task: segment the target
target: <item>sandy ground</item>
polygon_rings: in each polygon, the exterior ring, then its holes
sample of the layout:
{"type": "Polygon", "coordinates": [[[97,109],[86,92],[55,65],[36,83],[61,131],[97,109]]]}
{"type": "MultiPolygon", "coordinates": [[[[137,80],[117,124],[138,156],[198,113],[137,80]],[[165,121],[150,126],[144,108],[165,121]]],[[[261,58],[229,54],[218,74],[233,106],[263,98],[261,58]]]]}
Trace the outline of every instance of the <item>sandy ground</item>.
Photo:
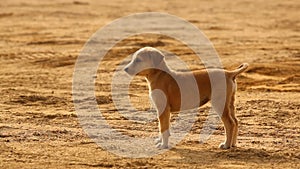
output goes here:
{"type": "MultiPolygon", "coordinates": [[[[268,1],[223,1],[219,0],[207,1],[122,1],[73,1],[69,0],[45,1],[30,1],[11,0],[0,3],[0,111],[0,168],[171,168],[299,168],[300,151],[300,97],[300,21],[299,16],[300,2],[295,0],[287,1],[272,0],[268,1]],[[238,147],[230,150],[221,150],[217,148],[224,137],[224,131],[221,124],[211,138],[204,144],[198,144],[199,133],[208,110],[207,106],[200,109],[201,114],[197,117],[197,122],[188,136],[175,147],[167,152],[150,158],[134,159],[117,156],[104,150],[93,142],[82,129],[79,123],[72,99],[72,78],[75,62],[84,44],[95,31],[117,18],[138,12],[148,12],[151,11],[166,12],[186,19],[201,29],[214,44],[225,68],[233,68],[243,62],[248,62],[251,66],[238,80],[238,90],[236,104],[240,127],[238,147]]],[[[123,40],[108,53],[105,60],[101,63],[96,80],[96,94],[100,109],[106,112],[106,117],[110,124],[134,137],[144,132],[157,132],[157,121],[141,126],[130,124],[115,109],[109,93],[112,72],[125,56],[144,46],[151,46],[174,52],[189,64],[194,70],[203,66],[192,61],[195,56],[184,45],[167,37],[156,35],[141,35],[123,40]]],[[[136,77],[131,88],[133,105],[142,110],[149,108],[146,81],[136,77]]]]}

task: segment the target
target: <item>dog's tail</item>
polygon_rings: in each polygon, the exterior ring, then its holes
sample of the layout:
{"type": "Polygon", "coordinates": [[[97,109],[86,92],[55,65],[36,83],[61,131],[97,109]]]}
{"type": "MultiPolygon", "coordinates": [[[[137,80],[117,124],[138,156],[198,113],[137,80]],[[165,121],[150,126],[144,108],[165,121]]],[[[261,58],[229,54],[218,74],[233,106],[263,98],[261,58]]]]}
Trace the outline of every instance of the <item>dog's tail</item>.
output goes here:
{"type": "Polygon", "coordinates": [[[229,74],[232,79],[235,79],[237,75],[238,75],[247,69],[249,65],[248,63],[244,63],[242,64],[236,69],[232,71],[229,71],[229,74]]]}

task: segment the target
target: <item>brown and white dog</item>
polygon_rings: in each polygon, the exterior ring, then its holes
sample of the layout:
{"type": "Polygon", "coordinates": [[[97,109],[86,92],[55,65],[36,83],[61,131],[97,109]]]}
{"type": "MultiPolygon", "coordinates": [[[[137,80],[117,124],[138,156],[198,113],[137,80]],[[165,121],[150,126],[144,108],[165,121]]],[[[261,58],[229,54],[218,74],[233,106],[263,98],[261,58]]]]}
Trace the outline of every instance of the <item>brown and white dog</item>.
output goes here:
{"type": "Polygon", "coordinates": [[[226,138],[224,143],[221,143],[219,147],[223,149],[227,149],[236,146],[238,130],[238,121],[235,115],[235,109],[234,104],[236,88],[236,84],[235,77],[247,69],[248,65],[247,63],[242,64],[235,70],[231,71],[220,69],[214,69],[208,72],[206,69],[202,70],[182,73],[176,72],[170,69],[165,62],[164,55],[157,49],[150,47],[144,47],[134,53],[131,62],[123,69],[130,75],[144,76],[148,82],[149,90],[149,94],[156,107],[158,116],[159,124],[160,136],[157,140],[157,148],[168,148],[168,141],[170,134],[169,130],[170,126],[170,112],[174,112],[186,109],[196,108],[203,105],[210,100],[212,100],[212,86],[210,78],[212,76],[220,77],[223,75],[224,83],[218,83],[218,79],[213,81],[217,85],[223,85],[218,88],[226,91],[222,92],[226,94],[224,101],[223,106],[219,106],[219,103],[212,103],[212,106],[220,116],[225,126],[226,138]],[[190,102],[191,100],[197,100],[196,104],[186,106],[182,109],[182,105],[183,96],[181,91],[189,91],[187,90],[182,90],[178,84],[178,79],[186,86],[192,85],[188,78],[194,79],[198,90],[198,92],[192,91],[186,94],[184,100],[190,102]],[[200,97],[196,99],[192,97],[194,96],[200,97]]]}

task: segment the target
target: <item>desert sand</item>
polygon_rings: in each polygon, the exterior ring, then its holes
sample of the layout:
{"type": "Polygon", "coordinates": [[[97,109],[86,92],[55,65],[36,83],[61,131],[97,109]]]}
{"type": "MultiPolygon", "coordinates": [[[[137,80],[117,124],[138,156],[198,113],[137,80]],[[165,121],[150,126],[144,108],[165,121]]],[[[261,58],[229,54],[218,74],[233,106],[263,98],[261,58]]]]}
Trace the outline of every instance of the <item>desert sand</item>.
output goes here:
{"type": "MultiPolygon", "coordinates": [[[[26,1],[11,0],[0,3],[0,123],[0,168],[199,168],[299,168],[300,154],[300,72],[300,20],[299,15],[300,3],[296,0],[286,1],[272,0],[245,1],[241,0],[229,1],[214,0],[210,1],[177,0],[173,1],[80,1],[64,0],[46,1],[30,0],[26,1]],[[224,140],[224,130],[221,123],[209,140],[203,144],[199,144],[199,134],[209,109],[209,105],[202,107],[194,125],[187,137],[167,152],[148,158],[125,158],[106,151],[88,137],[79,122],[72,98],[72,85],[74,66],[77,58],[88,39],[99,29],[114,20],[138,12],[163,12],[178,16],[194,24],[210,39],[219,55],[224,68],[232,69],[244,62],[250,63],[249,69],[237,78],[238,90],[236,100],[237,116],[240,122],[238,142],[237,148],[226,150],[218,149],[218,144],[224,140]]],[[[172,52],[179,56],[193,69],[202,69],[203,65],[194,62],[194,54],[186,46],[175,40],[164,36],[145,34],[124,39],[112,48],[101,63],[95,82],[96,96],[99,107],[103,111],[108,122],[117,129],[132,137],[136,137],[145,132],[157,132],[157,120],[145,125],[131,123],[121,116],[115,108],[110,93],[111,79],[112,73],[123,58],[144,46],[151,46],[172,52]]],[[[144,79],[135,77],[131,86],[131,100],[138,110],[147,110],[149,106],[147,85],[144,79]]]]}

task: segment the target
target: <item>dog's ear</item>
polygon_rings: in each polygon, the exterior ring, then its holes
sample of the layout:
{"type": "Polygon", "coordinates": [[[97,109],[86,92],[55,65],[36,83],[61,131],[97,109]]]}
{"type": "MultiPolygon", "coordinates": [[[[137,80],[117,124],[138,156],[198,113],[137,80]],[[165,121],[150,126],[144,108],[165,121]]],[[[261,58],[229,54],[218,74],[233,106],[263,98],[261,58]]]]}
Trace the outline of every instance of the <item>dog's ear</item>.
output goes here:
{"type": "Polygon", "coordinates": [[[156,54],[152,56],[153,65],[156,66],[157,66],[163,61],[164,57],[161,53],[154,53],[156,54]]]}

